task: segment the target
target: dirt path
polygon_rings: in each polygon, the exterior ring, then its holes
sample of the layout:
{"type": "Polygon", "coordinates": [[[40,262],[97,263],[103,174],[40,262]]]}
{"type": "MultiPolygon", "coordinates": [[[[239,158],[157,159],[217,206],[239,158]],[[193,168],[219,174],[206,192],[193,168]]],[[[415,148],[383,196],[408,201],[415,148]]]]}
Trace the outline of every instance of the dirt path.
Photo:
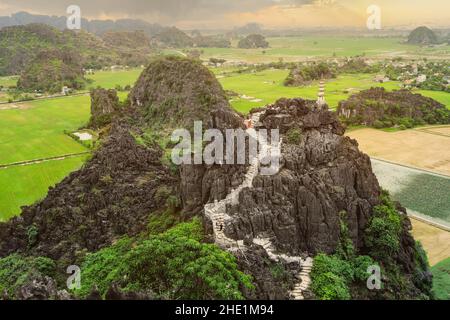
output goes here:
{"type": "Polygon", "coordinates": [[[26,103],[8,103],[10,104],[6,104],[0,105],[0,110],[7,110],[18,109],[23,110],[28,109],[32,107],[30,104],[26,103]]]}
{"type": "Polygon", "coordinates": [[[450,257],[450,232],[445,231],[420,221],[413,219],[411,219],[413,226],[413,234],[416,240],[420,240],[428,255],[430,262],[431,266],[436,264],[445,259],[450,257]]]}
{"type": "Polygon", "coordinates": [[[72,154],[63,155],[59,156],[32,160],[13,163],[0,165],[0,169],[7,169],[11,167],[21,166],[25,166],[42,163],[44,162],[55,161],[61,161],[66,159],[80,156],[90,154],[89,150],[88,152],[84,152],[72,154]]]}

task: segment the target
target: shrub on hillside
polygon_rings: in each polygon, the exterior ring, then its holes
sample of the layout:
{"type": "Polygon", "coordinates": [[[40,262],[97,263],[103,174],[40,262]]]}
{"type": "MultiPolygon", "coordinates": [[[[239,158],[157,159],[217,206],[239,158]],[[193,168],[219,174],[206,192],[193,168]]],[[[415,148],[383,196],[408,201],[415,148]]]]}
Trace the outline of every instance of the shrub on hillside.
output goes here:
{"type": "Polygon", "coordinates": [[[396,256],[400,247],[400,238],[402,231],[402,218],[397,211],[395,205],[389,197],[388,193],[385,192],[382,196],[382,204],[374,208],[374,213],[365,232],[365,243],[372,257],[379,261],[383,261],[390,262],[391,258],[396,256]]]}
{"type": "Polygon", "coordinates": [[[87,256],[82,268],[82,288],[76,292],[79,297],[86,297],[95,286],[103,297],[113,284],[120,286],[124,292],[140,292],[152,295],[157,298],[172,299],[244,299],[240,290],[241,286],[252,289],[251,278],[238,270],[235,258],[215,245],[202,243],[203,234],[201,223],[197,218],[191,222],[180,224],[162,234],[152,235],[146,239],[134,240],[126,238],[114,245],[87,256]]]}
{"type": "Polygon", "coordinates": [[[56,265],[54,261],[45,257],[27,257],[17,254],[13,254],[4,258],[0,259],[0,292],[8,294],[8,297],[14,299],[20,288],[30,282],[34,279],[44,277],[44,276],[53,277],[56,272],[56,265]]]}

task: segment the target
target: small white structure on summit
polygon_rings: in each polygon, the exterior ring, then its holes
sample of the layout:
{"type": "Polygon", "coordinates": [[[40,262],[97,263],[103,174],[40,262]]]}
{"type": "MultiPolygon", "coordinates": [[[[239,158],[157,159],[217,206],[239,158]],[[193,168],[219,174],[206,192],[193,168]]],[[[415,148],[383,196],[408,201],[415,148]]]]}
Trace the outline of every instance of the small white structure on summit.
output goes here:
{"type": "Polygon", "coordinates": [[[317,104],[320,106],[322,106],[326,104],[325,95],[325,85],[324,81],[321,81],[320,83],[320,87],[318,97],[317,104]]]}

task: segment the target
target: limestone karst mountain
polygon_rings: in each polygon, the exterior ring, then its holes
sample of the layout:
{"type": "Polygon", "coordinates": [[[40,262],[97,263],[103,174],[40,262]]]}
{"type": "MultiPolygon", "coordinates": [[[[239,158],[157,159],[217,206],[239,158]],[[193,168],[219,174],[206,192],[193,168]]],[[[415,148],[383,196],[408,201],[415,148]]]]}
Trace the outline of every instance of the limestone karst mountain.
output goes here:
{"type": "Polygon", "coordinates": [[[245,49],[268,48],[269,46],[268,40],[267,42],[265,38],[265,37],[259,34],[251,34],[240,40],[238,44],[238,48],[245,49]]]}
{"type": "Polygon", "coordinates": [[[32,60],[22,73],[17,84],[17,88],[30,92],[37,91],[41,92],[60,93],[63,86],[73,89],[82,89],[84,86],[84,74],[82,66],[82,56],[67,49],[65,50],[53,49],[51,50],[44,50],[38,53],[36,57],[32,60]]]}
{"type": "Polygon", "coordinates": [[[349,99],[340,102],[337,111],[338,115],[342,117],[347,124],[374,126],[378,128],[386,127],[401,126],[405,129],[419,125],[430,124],[446,124],[450,123],[450,112],[446,106],[431,98],[414,93],[408,90],[398,90],[390,92],[382,88],[372,88],[353,95],[349,99]]]}
{"type": "Polygon", "coordinates": [[[218,81],[201,63],[182,58],[166,57],[153,61],[139,78],[120,117],[113,119],[109,132],[86,165],[51,190],[46,198],[32,206],[23,209],[22,215],[0,225],[0,267],[8,259],[20,263],[27,259],[51,259],[44,265],[56,265],[51,276],[38,262],[26,275],[12,274],[9,281],[13,289],[5,291],[10,297],[33,298],[33,294],[24,295],[20,292],[39,292],[39,298],[65,298],[68,294],[55,290],[64,288],[60,281],[68,265],[80,264],[85,279],[81,291],[71,293],[79,297],[115,298],[224,299],[230,298],[281,299],[326,298],[320,288],[325,287],[338,291],[332,298],[365,298],[369,299],[428,298],[430,281],[426,264],[410,234],[410,222],[399,205],[395,206],[383,193],[372,171],[369,158],[358,150],[358,143],[344,136],[344,129],[335,115],[324,107],[319,108],[314,101],[281,99],[275,104],[254,111],[251,116],[257,129],[279,129],[281,134],[281,166],[274,175],[262,176],[255,158],[248,158],[245,165],[207,164],[174,166],[167,157],[173,145],[169,138],[175,128],[191,129],[194,121],[203,121],[204,128],[227,129],[245,129],[243,117],[232,110],[218,81]],[[367,268],[372,262],[384,267],[385,288],[379,291],[368,291],[363,280],[367,268]],[[338,261],[343,268],[322,273],[324,261],[338,261]],[[182,223],[201,219],[204,228],[182,223]],[[388,244],[379,241],[384,231],[391,237],[388,244]],[[390,249],[388,257],[378,254],[390,249]]]}
{"type": "Polygon", "coordinates": [[[159,33],[155,35],[152,39],[153,44],[157,46],[164,47],[181,48],[192,47],[194,43],[193,39],[181,30],[175,27],[167,27],[162,29],[159,33]]]}
{"type": "Polygon", "coordinates": [[[438,39],[434,31],[427,27],[423,26],[422,26],[413,30],[410,34],[407,42],[410,44],[429,45],[436,44],[438,43],[438,39]]]}

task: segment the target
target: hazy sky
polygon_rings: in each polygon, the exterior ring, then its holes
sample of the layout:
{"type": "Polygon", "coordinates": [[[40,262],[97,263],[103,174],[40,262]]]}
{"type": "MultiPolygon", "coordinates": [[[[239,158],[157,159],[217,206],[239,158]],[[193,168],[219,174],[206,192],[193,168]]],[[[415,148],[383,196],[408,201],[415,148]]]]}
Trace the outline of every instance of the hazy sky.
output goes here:
{"type": "Polygon", "coordinates": [[[56,0],[0,0],[0,15],[7,15],[19,11],[26,11],[39,14],[64,15],[68,5],[76,4],[81,7],[83,17],[88,18],[108,19],[129,18],[139,18],[152,22],[157,22],[168,25],[176,25],[183,28],[215,28],[239,26],[251,22],[257,22],[271,28],[333,26],[350,26],[365,27],[368,15],[366,11],[370,4],[377,4],[381,9],[382,26],[416,26],[424,24],[431,26],[450,26],[450,0],[56,0]]]}

